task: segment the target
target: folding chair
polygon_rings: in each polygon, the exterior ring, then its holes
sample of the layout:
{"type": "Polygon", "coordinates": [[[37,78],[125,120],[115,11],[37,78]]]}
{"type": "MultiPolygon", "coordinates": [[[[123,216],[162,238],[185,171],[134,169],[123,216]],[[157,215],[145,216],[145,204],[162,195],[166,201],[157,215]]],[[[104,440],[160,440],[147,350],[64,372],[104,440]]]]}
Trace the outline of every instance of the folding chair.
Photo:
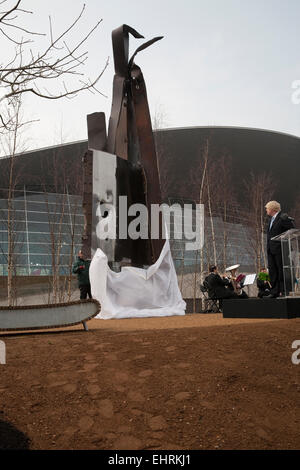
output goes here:
{"type": "Polygon", "coordinates": [[[222,311],[221,308],[221,299],[218,299],[209,297],[208,290],[207,282],[205,280],[201,286],[200,284],[200,289],[203,295],[205,303],[207,308],[206,307],[205,313],[219,313],[222,311]]]}

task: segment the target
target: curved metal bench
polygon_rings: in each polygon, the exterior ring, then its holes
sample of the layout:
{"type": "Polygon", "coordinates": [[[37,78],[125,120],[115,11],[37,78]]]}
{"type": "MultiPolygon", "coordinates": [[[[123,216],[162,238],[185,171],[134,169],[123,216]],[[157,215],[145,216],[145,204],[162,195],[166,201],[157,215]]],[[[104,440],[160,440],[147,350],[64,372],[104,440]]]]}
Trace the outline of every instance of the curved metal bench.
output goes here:
{"type": "Polygon", "coordinates": [[[63,303],[41,305],[19,306],[5,306],[0,307],[0,331],[29,330],[56,328],[72,326],[82,323],[86,332],[88,330],[86,322],[97,315],[100,311],[101,307],[98,301],[94,299],[85,300],[63,303]]]}

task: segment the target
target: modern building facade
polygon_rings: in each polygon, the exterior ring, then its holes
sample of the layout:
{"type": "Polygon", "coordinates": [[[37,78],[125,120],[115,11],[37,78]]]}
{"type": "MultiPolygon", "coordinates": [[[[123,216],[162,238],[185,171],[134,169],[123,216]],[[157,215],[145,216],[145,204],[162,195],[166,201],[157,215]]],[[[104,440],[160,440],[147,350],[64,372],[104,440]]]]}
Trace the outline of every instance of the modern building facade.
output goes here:
{"type": "MultiPolygon", "coordinates": [[[[209,262],[217,262],[223,266],[239,262],[244,270],[251,271],[255,268],[255,250],[251,246],[252,241],[251,222],[248,216],[247,206],[251,192],[251,182],[255,181],[255,175],[268,175],[269,183],[273,187],[272,198],[279,200],[287,211],[291,210],[298,196],[298,178],[300,167],[300,138],[266,130],[223,127],[196,127],[190,128],[158,130],[155,134],[163,199],[171,205],[176,200],[179,204],[203,202],[206,207],[204,251],[185,252],[181,242],[171,240],[173,255],[178,272],[186,273],[206,269],[209,262]],[[221,195],[231,194],[225,205],[226,197],[221,195]]],[[[13,190],[9,198],[8,177],[11,159],[7,158],[0,160],[0,275],[6,275],[9,254],[13,254],[16,275],[48,275],[59,266],[59,274],[68,274],[81,243],[84,220],[82,210],[82,158],[87,148],[87,140],[24,153],[15,157],[13,190]]]]}

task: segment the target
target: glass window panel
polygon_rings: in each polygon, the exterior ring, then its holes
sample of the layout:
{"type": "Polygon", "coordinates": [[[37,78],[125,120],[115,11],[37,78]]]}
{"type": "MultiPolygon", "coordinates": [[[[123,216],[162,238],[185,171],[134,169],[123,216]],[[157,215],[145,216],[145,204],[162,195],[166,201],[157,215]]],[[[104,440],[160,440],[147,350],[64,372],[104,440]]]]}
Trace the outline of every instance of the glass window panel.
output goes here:
{"type": "MultiPolygon", "coordinates": [[[[63,224],[64,224],[67,226],[71,227],[72,223],[71,224],[71,219],[69,213],[64,213],[66,214],[62,215],[59,213],[53,213],[55,214],[50,214],[50,219],[51,223],[54,223],[58,225],[63,224]]],[[[70,227],[68,230],[70,231],[70,227]]]]}
{"type": "Polygon", "coordinates": [[[73,214],[71,215],[72,225],[76,225],[83,226],[84,224],[84,216],[80,214],[73,214]]]}
{"type": "Polygon", "coordinates": [[[81,201],[79,204],[78,202],[78,205],[71,204],[70,207],[70,211],[71,213],[83,215],[83,209],[81,201]]]}
{"type": "Polygon", "coordinates": [[[3,209],[5,208],[0,208],[0,219],[3,220],[7,220],[7,215],[8,213],[7,208],[3,209]]]}
{"type": "Polygon", "coordinates": [[[49,234],[45,233],[35,233],[29,232],[28,235],[29,243],[34,242],[39,243],[50,243],[50,238],[49,234]]]}
{"type": "MultiPolygon", "coordinates": [[[[68,266],[70,263],[70,256],[66,256],[62,255],[61,257],[60,255],[60,265],[64,265],[68,266]]],[[[73,264],[73,255],[71,261],[73,264]]]]}
{"type": "Polygon", "coordinates": [[[80,236],[82,235],[84,230],[84,226],[82,225],[76,225],[74,228],[74,232],[76,235],[80,235],[80,236]]]}
{"type": "Polygon", "coordinates": [[[36,212],[28,211],[27,214],[28,222],[49,222],[49,214],[45,212],[36,212]]]}
{"type": "Polygon", "coordinates": [[[29,248],[30,254],[44,254],[49,255],[51,251],[51,247],[50,243],[39,244],[37,243],[30,243],[29,248]]]}
{"type": "Polygon", "coordinates": [[[16,210],[24,210],[25,206],[24,205],[24,201],[22,200],[18,200],[14,199],[13,202],[13,208],[16,210]]]}
{"type": "Polygon", "coordinates": [[[31,269],[34,264],[34,266],[47,265],[51,265],[52,263],[52,259],[50,255],[34,255],[30,254],[30,263],[31,269]]]}
{"type": "Polygon", "coordinates": [[[25,211],[21,210],[14,210],[12,216],[15,221],[25,221],[25,211]]]}
{"type": "Polygon", "coordinates": [[[0,254],[0,264],[2,264],[6,265],[7,263],[7,256],[5,254],[1,253],[0,254]]]}
{"type": "Polygon", "coordinates": [[[47,207],[45,202],[27,202],[27,210],[30,211],[46,212],[47,211],[47,207]]]}
{"type": "Polygon", "coordinates": [[[28,265],[28,258],[26,254],[18,254],[14,253],[13,256],[13,264],[16,265],[28,265]]]}
{"type": "MultiPolygon", "coordinates": [[[[24,221],[12,220],[11,223],[11,227],[13,232],[20,231],[24,232],[26,229],[26,224],[24,221]]],[[[0,220],[0,231],[7,231],[8,229],[8,221],[6,220],[0,220]]]]}
{"type": "MultiPolygon", "coordinates": [[[[12,228],[13,232],[20,232],[20,235],[19,233],[18,237],[22,234],[24,238],[24,235],[26,231],[26,223],[21,221],[14,221],[12,224],[12,228]]],[[[7,223],[5,224],[6,223],[1,224],[0,222],[0,226],[4,228],[4,226],[7,232],[7,223]]]]}
{"type": "MultiPolygon", "coordinates": [[[[14,201],[21,201],[21,203],[24,199],[24,191],[22,190],[14,190],[12,194],[12,197],[14,201]]],[[[8,197],[8,192],[7,194],[7,199],[8,197]]]]}
{"type": "Polygon", "coordinates": [[[27,203],[32,202],[45,202],[45,194],[41,193],[36,193],[28,191],[26,191],[26,199],[27,203]]]}
{"type": "Polygon", "coordinates": [[[70,236],[71,233],[69,224],[61,223],[63,224],[51,223],[49,227],[49,223],[43,222],[34,222],[30,221],[32,222],[28,222],[28,231],[30,232],[53,233],[59,235],[57,234],[62,234],[70,236]]]}
{"type": "Polygon", "coordinates": [[[45,223],[39,223],[29,222],[28,225],[28,231],[30,232],[34,232],[49,233],[49,224],[45,223]]]}
{"type": "MultiPolygon", "coordinates": [[[[25,219],[25,211],[12,209],[10,213],[11,217],[12,220],[17,221],[24,221],[25,219]]],[[[0,209],[0,219],[6,221],[8,220],[8,210],[0,209]]]]}
{"type": "Polygon", "coordinates": [[[0,241],[0,253],[7,253],[8,249],[8,244],[9,243],[5,242],[0,241]]]}
{"type": "Polygon", "coordinates": [[[26,254],[27,252],[27,243],[22,242],[20,243],[15,243],[13,249],[13,253],[20,254],[26,254]]]}
{"type": "MultiPolygon", "coordinates": [[[[0,243],[3,242],[8,241],[8,234],[7,230],[1,230],[0,233],[0,243]]],[[[1,229],[1,225],[0,223],[0,227],[1,229]]]]}
{"type": "Polygon", "coordinates": [[[70,256],[71,250],[71,246],[68,244],[64,244],[61,248],[61,254],[70,256]]]}

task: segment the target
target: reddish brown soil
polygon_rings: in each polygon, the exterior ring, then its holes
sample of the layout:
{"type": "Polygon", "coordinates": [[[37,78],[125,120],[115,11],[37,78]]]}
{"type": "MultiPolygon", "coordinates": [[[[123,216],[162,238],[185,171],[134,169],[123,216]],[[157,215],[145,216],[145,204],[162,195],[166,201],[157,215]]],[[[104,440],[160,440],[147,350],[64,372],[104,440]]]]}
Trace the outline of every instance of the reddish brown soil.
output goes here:
{"type": "Polygon", "coordinates": [[[63,449],[300,449],[299,414],[300,366],[291,364],[292,342],[300,337],[300,319],[272,321],[226,321],[217,315],[191,315],[181,318],[111,321],[93,320],[89,323],[90,331],[86,332],[80,327],[62,331],[2,334],[0,338],[7,345],[7,365],[0,365],[0,448],[63,449]]]}

